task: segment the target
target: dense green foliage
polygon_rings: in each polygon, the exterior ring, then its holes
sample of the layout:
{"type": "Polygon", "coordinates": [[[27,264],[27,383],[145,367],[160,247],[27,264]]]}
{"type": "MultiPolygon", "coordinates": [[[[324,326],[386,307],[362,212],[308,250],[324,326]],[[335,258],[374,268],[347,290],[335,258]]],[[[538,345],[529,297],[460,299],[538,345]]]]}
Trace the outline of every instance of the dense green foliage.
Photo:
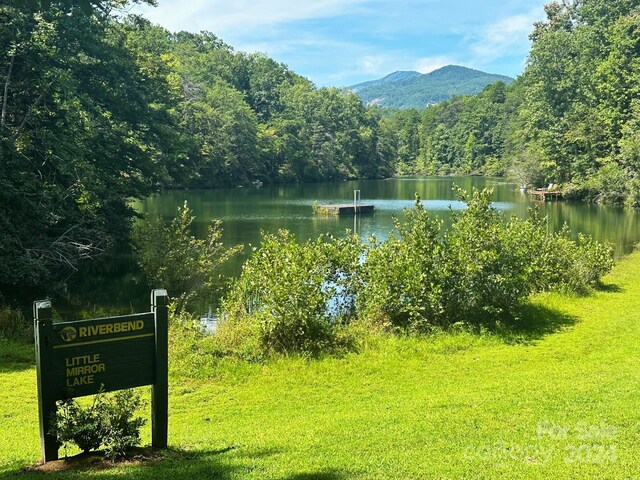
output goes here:
{"type": "Polygon", "coordinates": [[[144,403],[140,395],[137,391],[130,389],[117,391],[108,397],[104,405],[103,421],[104,421],[106,435],[103,439],[103,443],[106,448],[106,456],[113,460],[123,458],[131,447],[139,445],[141,441],[140,430],[146,423],[146,419],[135,415],[144,403]]]}
{"type": "Polygon", "coordinates": [[[17,284],[37,284],[49,278],[55,270],[74,268],[80,260],[101,254],[115,242],[126,238],[127,226],[131,212],[125,201],[127,197],[145,195],[165,176],[163,165],[167,158],[158,143],[163,113],[152,108],[153,83],[145,82],[132,54],[124,45],[124,35],[110,19],[111,2],[104,1],[87,9],[71,2],[23,2],[19,5],[5,2],[0,7],[0,91],[2,95],[0,124],[0,283],[17,284]]]}
{"type": "Polygon", "coordinates": [[[105,425],[102,417],[104,407],[102,393],[94,396],[91,404],[85,407],[79,405],[76,400],[72,399],[57,402],[57,409],[51,425],[51,434],[55,436],[58,443],[66,449],[73,444],[85,453],[99,448],[105,435],[105,425]]]}
{"type": "Polygon", "coordinates": [[[449,65],[425,74],[420,74],[416,72],[395,72],[381,79],[365,82],[347,88],[355,92],[366,105],[378,105],[382,107],[403,109],[410,108],[421,109],[433,104],[448,100],[453,96],[478,94],[486,85],[500,81],[509,84],[513,81],[510,77],[487,73],[461,66],[449,65]]]}
{"type": "Polygon", "coordinates": [[[362,313],[394,327],[425,333],[436,327],[447,327],[459,322],[480,325],[513,317],[521,305],[532,293],[547,290],[566,290],[582,293],[596,286],[600,278],[613,267],[611,247],[580,236],[577,242],[570,240],[567,228],[557,234],[547,232],[544,220],[534,210],[526,220],[513,217],[507,219],[490,204],[490,190],[475,191],[470,195],[460,189],[459,196],[468,205],[464,211],[454,212],[451,229],[443,233],[441,220],[432,219],[418,201],[413,210],[407,211],[404,222],[396,222],[397,235],[392,235],[383,243],[370,243],[364,263],[364,284],[359,301],[362,313]]]}
{"type": "Polygon", "coordinates": [[[509,174],[521,184],[543,186],[549,183],[560,183],[569,196],[590,200],[639,206],[640,132],[640,2],[633,0],[611,2],[604,0],[583,0],[571,2],[552,2],[546,6],[547,20],[536,24],[531,35],[532,47],[524,73],[510,86],[499,83],[489,86],[476,97],[459,97],[421,111],[399,111],[392,116],[391,129],[397,133],[398,171],[405,174],[423,173],[509,174]]]}
{"type": "MultiPolygon", "coordinates": [[[[567,229],[554,235],[534,213],[527,219],[505,219],[491,206],[488,192],[459,193],[467,205],[448,232],[417,203],[386,241],[324,238],[299,245],[290,234],[265,235],[223,304],[219,334],[203,337],[184,311],[176,312],[172,327],[172,355],[209,380],[199,382],[172,365],[172,443],[178,448],[156,465],[123,465],[113,476],[185,478],[211,477],[290,478],[472,477],[481,471],[521,478],[632,478],[637,476],[637,392],[639,282],[637,254],[608,279],[617,283],[585,300],[546,294],[524,305],[530,293],[556,289],[582,293],[594,287],[612,266],[610,249],[583,236],[572,242],[567,229]],[[354,326],[414,333],[450,328],[455,333],[424,338],[377,338],[364,354],[307,363],[289,357],[264,365],[232,364],[216,370],[212,358],[240,356],[255,359],[273,352],[314,354],[349,343],[354,326]],[[575,435],[581,426],[599,427],[605,422],[617,425],[610,437],[575,435]],[[541,422],[570,427],[570,437],[559,440],[540,428],[541,422]],[[462,322],[485,332],[480,335],[454,328],[462,322]],[[492,329],[510,321],[520,324],[521,330],[492,329]],[[547,335],[569,324],[574,326],[560,334],[547,335]]],[[[132,215],[126,199],[169,186],[214,186],[388,175],[397,151],[400,173],[511,173],[524,183],[560,182],[575,196],[637,205],[640,198],[639,14],[637,0],[584,0],[547,5],[548,20],[536,25],[527,71],[513,86],[495,83],[475,97],[458,97],[423,111],[399,112],[387,120],[336,89],[320,89],[264,56],[238,53],[211,34],[170,33],[136,18],[115,19],[125,0],[16,0],[0,5],[0,284],[38,285],[128,239],[132,215]]],[[[14,339],[28,333],[18,313],[0,311],[0,474],[12,479],[39,456],[32,352],[14,339]]],[[[215,267],[225,255],[216,223],[203,241],[190,235],[191,216],[186,206],[171,226],[142,226],[138,239],[140,258],[154,280],[171,283],[184,305],[214,286],[215,267]],[[179,264],[156,264],[145,252],[160,252],[179,264]]],[[[104,432],[109,455],[116,458],[140,440],[139,398],[125,391],[94,411],[70,409],[59,420],[60,438],[86,449],[97,448],[96,432],[104,432]]],[[[112,476],[112,472],[61,472],[61,478],[112,476]]]]}
{"type": "Polygon", "coordinates": [[[385,147],[378,125],[378,115],[372,110],[366,110],[356,96],[328,88],[317,89],[308,81],[264,55],[237,52],[212,34],[171,33],[140,18],[131,18],[122,25],[130,49],[136,53],[138,63],[144,71],[163,82],[167,86],[170,102],[167,106],[176,138],[171,147],[174,161],[170,168],[172,185],[194,187],[236,186],[254,182],[311,181],[337,179],[359,176],[384,176],[392,173],[391,156],[385,147]]]}
{"type": "Polygon", "coordinates": [[[470,195],[459,189],[460,198],[468,208],[454,213],[452,228],[443,232],[441,220],[431,218],[418,199],[414,208],[406,212],[404,222],[396,222],[397,233],[382,242],[372,238],[365,246],[355,237],[340,239],[326,237],[299,245],[288,232],[264,236],[261,247],[255,250],[222,305],[220,331],[217,335],[221,352],[256,358],[272,352],[298,352],[314,354],[332,347],[337,339],[350,337],[344,327],[356,320],[359,326],[423,333],[460,323],[486,327],[515,317],[519,309],[532,293],[548,290],[562,290],[583,293],[592,289],[613,266],[612,248],[582,236],[576,241],[570,240],[568,228],[556,233],[547,232],[545,220],[534,212],[525,220],[514,217],[507,219],[490,204],[491,190],[475,191],[470,195]]]}
{"type": "Polygon", "coordinates": [[[549,179],[572,184],[578,195],[593,199],[634,202],[633,181],[640,171],[633,157],[634,146],[639,140],[636,126],[640,118],[638,101],[640,80],[640,2],[633,0],[610,2],[602,0],[584,0],[573,4],[550,3],[546,8],[548,20],[537,24],[531,36],[533,43],[528,66],[523,77],[523,100],[515,124],[521,137],[520,148],[526,148],[538,161],[549,179]]]}
{"type": "Polygon", "coordinates": [[[508,128],[507,123],[515,111],[517,99],[509,92],[516,91],[516,87],[510,87],[501,81],[488,86],[477,96],[456,97],[422,111],[412,110],[396,111],[389,120],[391,130],[397,134],[397,171],[401,174],[502,174],[505,170],[506,141],[508,128]]]}
{"type": "Polygon", "coordinates": [[[128,240],[133,213],[127,201],[166,187],[213,187],[242,185],[260,182],[292,182],[392,175],[393,145],[392,134],[380,126],[378,112],[364,108],[356,96],[335,89],[319,88],[264,55],[237,52],[210,33],[171,33],[141,18],[126,15],[127,0],[90,0],[81,3],[60,0],[43,2],[4,2],[0,8],[0,285],[38,285],[67,276],[82,260],[97,257],[128,240]]]}
{"type": "Polygon", "coordinates": [[[391,235],[385,242],[379,242],[373,237],[369,243],[363,267],[363,286],[357,297],[359,309],[362,315],[377,323],[423,331],[427,329],[419,326],[423,321],[431,326],[442,324],[441,318],[447,307],[443,304],[442,277],[448,273],[441,269],[446,256],[442,235],[442,222],[437,219],[431,219],[417,197],[414,209],[406,211],[405,223],[394,221],[399,236],[391,235]]]}

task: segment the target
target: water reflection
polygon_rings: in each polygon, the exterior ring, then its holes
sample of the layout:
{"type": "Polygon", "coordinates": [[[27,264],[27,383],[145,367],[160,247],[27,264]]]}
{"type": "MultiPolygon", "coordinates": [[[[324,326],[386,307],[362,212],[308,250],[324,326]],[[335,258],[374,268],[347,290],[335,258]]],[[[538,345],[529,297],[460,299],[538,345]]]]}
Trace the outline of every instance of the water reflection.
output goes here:
{"type": "Polygon", "coordinates": [[[210,220],[216,218],[223,220],[225,242],[230,244],[245,243],[258,244],[261,231],[273,232],[283,228],[289,229],[302,241],[325,233],[341,234],[347,229],[353,230],[353,217],[315,217],[310,206],[314,203],[341,203],[350,202],[356,189],[362,190],[362,204],[373,204],[376,210],[373,216],[361,216],[358,231],[364,238],[372,234],[384,237],[392,230],[392,218],[401,216],[403,209],[413,206],[416,192],[420,195],[426,209],[449,224],[450,212],[464,208],[452,188],[454,184],[466,189],[490,187],[494,189],[494,206],[506,213],[525,217],[528,206],[538,205],[544,215],[549,215],[549,227],[557,231],[566,222],[575,234],[581,232],[589,234],[601,241],[611,241],[618,255],[629,252],[640,239],[640,226],[637,212],[616,207],[567,202],[535,202],[525,193],[520,192],[515,185],[498,178],[470,177],[432,177],[428,178],[406,178],[266,187],[259,189],[248,188],[215,190],[172,191],[135,203],[137,210],[150,216],[171,219],[186,199],[196,215],[196,233],[203,235],[210,220]]]}

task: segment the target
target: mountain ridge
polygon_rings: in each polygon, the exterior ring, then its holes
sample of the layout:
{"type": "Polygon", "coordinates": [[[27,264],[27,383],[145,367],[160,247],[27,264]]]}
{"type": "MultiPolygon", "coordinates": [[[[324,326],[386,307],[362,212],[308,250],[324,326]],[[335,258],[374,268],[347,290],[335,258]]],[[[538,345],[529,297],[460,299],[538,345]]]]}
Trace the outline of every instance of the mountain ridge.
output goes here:
{"type": "Polygon", "coordinates": [[[479,93],[486,85],[500,81],[511,84],[514,79],[504,75],[494,74],[456,65],[448,65],[425,74],[413,71],[395,71],[382,78],[359,83],[345,88],[356,93],[366,105],[378,105],[383,107],[400,109],[413,108],[424,108],[429,105],[450,99],[453,95],[470,95],[479,93]]]}

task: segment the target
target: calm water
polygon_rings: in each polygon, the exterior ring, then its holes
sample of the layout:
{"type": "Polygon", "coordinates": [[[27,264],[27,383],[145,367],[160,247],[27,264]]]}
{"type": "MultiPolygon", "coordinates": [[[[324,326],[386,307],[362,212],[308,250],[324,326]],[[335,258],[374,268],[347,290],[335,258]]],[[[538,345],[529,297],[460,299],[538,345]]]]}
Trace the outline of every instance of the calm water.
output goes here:
{"type": "MultiPolygon", "coordinates": [[[[259,245],[261,231],[274,232],[280,229],[289,229],[302,241],[329,232],[342,235],[347,229],[355,230],[364,238],[372,234],[384,238],[393,230],[392,219],[402,215],[403,209],[413,206],[415,192],[420,195],[426,208],[448,223],[451,210],[461,209],[463,205],[456,198],[452,188],[454,183],[466,189],[489,187],[494,189],[494,205],[500,210],[522,216],[526,214],[527,207],[538,204],[549,218],[549,229],[558,230],[566,222],[575,234],[582,232],[613,243],[617,257],[628,252],[640,241],[640,213],[615,207],[566,202],[534,202],[513,185],[503,180],[479,177],[430,177],[353,181],[345,182],[212,190],[171,191],[135,203],[136,210],[152,217],[170,220],[186,200],[196,216],[195,227],[197,235],[203,235],[210,220],[216,218],[222,220],[224,242],[228,245],[243,244],[259,245]],[[375,205],[375,213],[371,215],[318,217],[313,215],[312,203],[345,203],[353,201],[353,189],[360,189],[362,202],[375,205]]],[[[71,312],[82,310],[97,313],[117,311],[126,312],[146,309],[148,305],[149,286],[145,284],[130,256],[124,255],[120,258],[92,266],[72,279],[68,289],[70,301],[57,300],[61,309],[71,312]]],[[[237,275],[250,249],[245,248],[245,253],[226,266],[224,274],[237,275]]]]}

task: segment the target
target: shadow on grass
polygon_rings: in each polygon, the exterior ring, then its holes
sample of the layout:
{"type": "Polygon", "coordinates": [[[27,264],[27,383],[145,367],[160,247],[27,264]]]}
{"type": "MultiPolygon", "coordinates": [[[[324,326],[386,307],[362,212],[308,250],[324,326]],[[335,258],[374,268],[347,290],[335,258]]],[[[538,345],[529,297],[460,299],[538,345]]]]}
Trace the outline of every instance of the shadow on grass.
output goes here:
{"type": "Polygon", "coordinates": [[[578,318],[556,309],[552,309],[538,304],[527,303],[520,307],[513,318],[504,321],[494,327],[495,333],[508,344],[532,344],[546,336],[560,331],[577,323],[578,318]]]}
{"type": "Polygon", "coordinates": [[[614,284],[608,284],[600,283],[596,289],[598,291],[609,293],[623,293],[624,289],[618,285],[614,284]]]}
{"type": "Polygon", "coordinates": [[[298,473],[294,474],[284,477],[284,480],[340,480],[350,478],[353,476],[345,472],[329,469],[331,470],[325,470],[314,472],[310,472],[298,473]]]}
{"type": "MultiPolygon", "coordinates": [[[[175,479],[180,480],[236,478],[245,474],[255,474],[260,459],[281,453],[278,449],[269,448],[257,450],[244,451],[242,447],[233,445],[225,448],[206,450],[188,450],[172,448],[157,450],[150,447],[137,448],[127,461],[120,463],[112,463],[105,460],[102,452],[92,452],[38,466],[21,467],[15,464],[11,466],[12,470],[0,473],[0,480],[27,478],[74,479],[96,478],[105,479],[175,479]]],[[[282,478],[286,480],[341,480],[354,477],[353,473],[334,469],[324,469],[316,471],[294,472],[282,478]]]]}
{"type": "MultiPolygon", "coordinates": [[[[495,329],[497,334],[507,343],[515,343],[520,344],[525,343],[533,343],[547,335],[555,333],[575,324],[578,320],[578,318],[556,309],[552,309],[538,304],[527,303],[520,307],[512,319],[503,322],[495,329]]],[[[624,289],[616,284],[608,284],[602,283],[595,289],[600,292],[611,293],[623,293],[624,289]]]]}
{"type": "MultiPolygon", "coordinates": [[[[255,469],[256,460],[279,453],[276,449],[253,450],[244,452],[241,447],[230,446],[225,448],[208,450],[188,450],[173,448],[162,450],[156,450],[149,447],[135,449],[136,453],[124,462],[114,463],[105,460],[103,454],[99,452],[78,455],[65,460],[60,460],[41,465],[36,465],[23,468],[14,465],[13,470],[0,473],[0,480],[23,478],[80,479],[96,477],[102,479],[198,479],[222,479],[235,478],[243,472],[249,472],[255,469]]],[[[335,476],[319,477],[311,476],[310,478],[344,478],[335,476]]]]}

